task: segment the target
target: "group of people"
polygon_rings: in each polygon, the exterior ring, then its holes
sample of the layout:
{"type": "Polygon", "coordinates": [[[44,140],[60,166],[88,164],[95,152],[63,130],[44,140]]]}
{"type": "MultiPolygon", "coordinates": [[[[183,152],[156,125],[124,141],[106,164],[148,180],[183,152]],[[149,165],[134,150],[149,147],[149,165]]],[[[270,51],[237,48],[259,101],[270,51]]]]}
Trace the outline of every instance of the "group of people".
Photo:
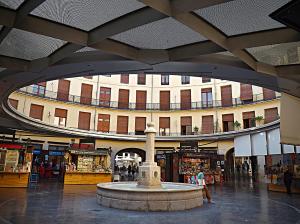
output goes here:
{"type": "Polygon", "coordinates": [[[240,174],[242,170],[242,174],[248,174],[250,169],[250,166],[246,160],[242,163],[242,166],[239,162],[236,166],[237,175],[238,174],[240,174]]]}
{"type": "Polygon", "coordinates": [[[137,172],[138,174],[138,168],[136,164],[131,165],[129,164],[127,168],[123,163],[123,165],[120,169],[116,164],[115,169],[115,171],[117,174],[118,172],[121,178],[121,181],[130,180],[135,180],[136,174],[137,172]]]}

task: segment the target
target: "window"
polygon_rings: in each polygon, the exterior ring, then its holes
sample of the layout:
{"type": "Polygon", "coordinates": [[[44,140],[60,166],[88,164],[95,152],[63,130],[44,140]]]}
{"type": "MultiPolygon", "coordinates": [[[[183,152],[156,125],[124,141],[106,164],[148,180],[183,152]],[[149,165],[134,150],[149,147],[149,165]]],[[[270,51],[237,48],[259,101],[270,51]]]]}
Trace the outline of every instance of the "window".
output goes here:
{"type": "Polygon", "coordinates": [[[203,89],[201,90],[202,106],[203,108],[212,107],[213,105],[212,93],[212,89],[210,88],[205,88],[207,89],[203,89]]]}
{"type": "Polygon", "coordinates": [[[55,111],[54,120],[54,124],[58,126],[66,127],[67,114],[67,110],[58,108],[56,108],[55,111]]]}
{"type": "Polygon", "coordinates": [[[255,117],[255,112],[253,111],[249,111],[251,112],[244,112],[242,113],[243,121],[243,125],[244,129],[245,129],[249,128],[254,127],[256,126],[255,117]]]}
{"type": "Polygon", "coordinates": [[[181,83],[184,84],[190,84],[190,76],[181,76],[181,83]]]}
{"type": "Polygon", "coordinates": [[[234,114],[223,114],[222,117],[223,128],[223,132],[234,131],[234,114]]]}
{"type": "Polygon", "coordinates": [[[98,117],[98,122],[97,131],[104,132],[109,132],[110,128],[110,115],[108,114],[99,114],[98,117]]]}
{"type": "Polygon", "coordinates": [[[121,78],[120,82],[124,84],[128,84],[129,82],[129,74],[121,74],[121,78]]]}
{"type": "Polygon", "coordinates": [[[44,106],[35,104],[31,104],[29,116],[32,118],[40,120],[44,119],[43,118],[43,116],[44,106]]]}
{"type": "Polygon", "coordinates": [[[202,83],[206,83],[211,82],[211,78],[206,77],[202,77],[202,83]]]}
{"type": "Polygon", "coordinates": [[[44,96],[45,94],[46,86],[46,82],[41,82],[43,83],[33,84],[32,87],[33,94],[41,96],[44,96]]]}
{"type": "Polygon", "coordinates": [[[183,116],[185,117],[181,117],[181,135],[191,135],[192,133],[192,117],[190,116],[183,116]]]}
{"type": "Polygon", "coordinates": [[[90,123],[91,113],[87,112],[81,112],[80,110],[78,120],[78,129],[86,130],[90,130],[90,123]]]}
{"type": "Polygon", "coordinates": [[[245,84],[241,83],[240,86],[240,98],[244,104],[245,104],[253,102],[253,98],[252,85],[248,84],[245,84]]]}
{"type": "Polygon", "coordinates": [[[276,106],[275,108],[271,108],[267,109],[264,110],[265,116],[264,124],[265,122],[265,124],[268,123],[272,122],[278,119],[279,117],[278,113],[278,109],[276,106]]]}
{"type": "Polygon", "coordinates": [[[139,76],[138,77],[137,84],[141,85],[145,85],[146,83],[146,74],[142,73],[137,75],[139,76]]]}
{"type": "Polygon", "coordinates": [[[83,76],[84,78],[89,79],[93,79],[93,76],[83,76]]]}
{"type": "Polygon", "coordinates": [[[159,120],[159,135],[164,136],[169,136],[170,134],[170,117],[160,117],[159,120]]]}
{"type": "Polygon", "coordinates": [[[111,93],[111,88],[104,87],[100,87],[100,94],[99,105],[103,107],[110,107],[111,93]]]}
{"type": "Polygon", "coordinates": [[[169,75],[168,74],[165,74],[161,75],[161,85],[169,85],[169,75]]]}
{"type": "Polygon", "coordinates": [[[146,117],[135,117],[135,135],[145,135],[144,130],[145,132],[146,126],[146,117]]]}
{"type": "Polygon", "coordinates": [[[18,104],[19,101],[14,99],[9,98],[9,104],[14,108],[17,110],[18,104]]]}

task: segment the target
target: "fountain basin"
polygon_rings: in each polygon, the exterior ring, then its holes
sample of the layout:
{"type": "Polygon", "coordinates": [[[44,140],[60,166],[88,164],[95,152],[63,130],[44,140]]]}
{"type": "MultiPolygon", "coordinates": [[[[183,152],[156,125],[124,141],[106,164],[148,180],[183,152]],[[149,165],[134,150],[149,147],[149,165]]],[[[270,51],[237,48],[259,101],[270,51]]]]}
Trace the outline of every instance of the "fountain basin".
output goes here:
{"type": "Polygon", "coordinates": [[[107,207],[129,210],[146,211],[175,211],[191,209],[193,208],[202,206],[203,200],[202,190],[199,186],[190,184],[176,183],[165,182],[161,184],[162,188],[146,188],[138,187],[136,182],[112,182],[110,183],[102,183],[97,185],[97,202],[101,205],[107,207]]]}

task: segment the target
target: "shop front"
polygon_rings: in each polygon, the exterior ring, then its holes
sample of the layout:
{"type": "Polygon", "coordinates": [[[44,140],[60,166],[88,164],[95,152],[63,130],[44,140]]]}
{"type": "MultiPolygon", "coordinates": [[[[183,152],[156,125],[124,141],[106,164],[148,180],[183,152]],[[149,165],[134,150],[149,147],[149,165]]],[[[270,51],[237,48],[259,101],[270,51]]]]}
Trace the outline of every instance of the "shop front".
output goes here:
{"type": "Polygon", "coordinates": [[[21,145],[15,144],[0,144],[0,187],[27,187],[28,183],[29,175],[31,170],[32,154],[32,150],[26,148],[21,145]]]}
{"type": "Polygon", "coordinates": [[[82,144],[78,145],[73,144],[66,152],[64,156],[66,164],[66,170],[64,180],[64,185],[87,184],[96,184],[104,182],[111,182],[112,178],[112,172],[111,168],[110,159],[109,148],[99,148],[95,149],[84,147],[82,147],[82,144]]]}

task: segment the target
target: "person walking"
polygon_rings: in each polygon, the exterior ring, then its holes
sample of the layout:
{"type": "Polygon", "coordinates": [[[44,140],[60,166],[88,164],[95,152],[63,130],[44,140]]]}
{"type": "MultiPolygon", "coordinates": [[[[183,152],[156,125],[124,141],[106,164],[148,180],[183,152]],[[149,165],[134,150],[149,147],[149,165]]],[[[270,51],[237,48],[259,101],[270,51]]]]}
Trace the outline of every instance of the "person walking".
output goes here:
{"type": "Polygon", "coordinates": [[[291,194],[291,188],[293,177],[292,173],[288,170],[290,169],[288,167],[287,169],[284,173],[284,183],[286,187],[288,195],[289,194],[291,194]]]}
{"type": "Polygon", "coordinates": [[[198,185],[202,188],[200,189],[204,189],[208,203],[211,203],[211,197],[210,192],[209,192],[207,187],[205,181],[204,171],[203,168],[200,168],[200,172],[197,175],[198,185]]]}

